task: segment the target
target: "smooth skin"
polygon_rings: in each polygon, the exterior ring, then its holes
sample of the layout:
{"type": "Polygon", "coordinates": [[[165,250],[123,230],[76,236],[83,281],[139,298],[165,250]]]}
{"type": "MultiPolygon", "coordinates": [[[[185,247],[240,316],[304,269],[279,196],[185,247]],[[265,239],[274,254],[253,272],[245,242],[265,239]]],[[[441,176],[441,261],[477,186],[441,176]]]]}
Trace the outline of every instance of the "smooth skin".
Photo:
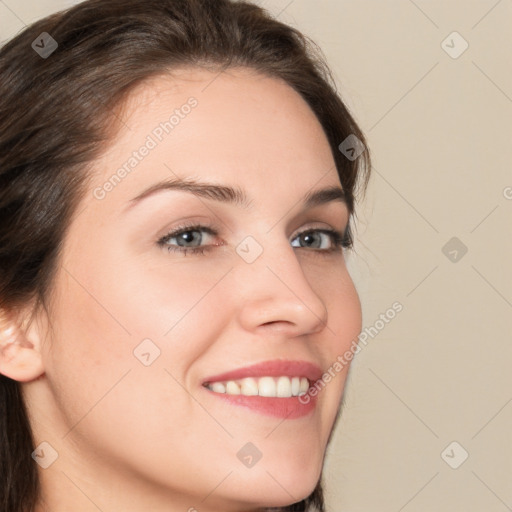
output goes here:
{"type": "MultiPolygon", "coordinates": [[[[105,511],[202,512],[256,511],[265,506],[288,505],[311,494],[320,476],[327,444],[341,403],[348,365],[319,392],[317,409],[307,417],[283,420],[226,403],[200,386],[206,377],[263,361],[276,359],[309,360],[327,370],[361,332],[361,305],[346,265],[344,252],[328,235],[314,234],[312,247],[297,235],[308,229],[334,229],[343,233],[350,218],[346,204],[337,200],[303,211],[302,196],[321,187],[341,186],[328,141],[315,115],[298,93],[285,83],[241,67],[220,74],[193,67],[149,80],[136,90],[118,116],[125,123],[110,147],[92,166],[90,188],[78,208],[67,233],[51,298],[50,319],[42,311],[26,330],[27,343],[14,346],[0,360],[0,372],[22,383],[37,446],[47,441],[59,455],[47,469],[39,468],[44,495],[37,510],[89,512],[105,511]],[[179,190],[160,191],[129,207],[130,201],[156,182],[177,177],[208,181],[245,190],[250,202],[247,208],[179,190]],[[128,175],[100,200],[94,195],[146,140],[149,134],[192,96],[198,103],[128,175]],[[219,233],[189,232],[187,246],[211,246],[204,254],[171,252],[157,241],[185,222],[205,224],[219,233]],[[250,235],[264,251],[250,264],[236,252],[237,246],[250,235]],[[161,353],[148,367],[133,354],[138,345],[148,338],[161,353]],[[250,441],[263,453],[260,461],[249,469],[237,457],[237,452],[250,441]]],[[[180,247],[178,237],[166,242],[176,249],[180,247]]],[[[29,307],[18,323],[26,327],[29,307]]]]}

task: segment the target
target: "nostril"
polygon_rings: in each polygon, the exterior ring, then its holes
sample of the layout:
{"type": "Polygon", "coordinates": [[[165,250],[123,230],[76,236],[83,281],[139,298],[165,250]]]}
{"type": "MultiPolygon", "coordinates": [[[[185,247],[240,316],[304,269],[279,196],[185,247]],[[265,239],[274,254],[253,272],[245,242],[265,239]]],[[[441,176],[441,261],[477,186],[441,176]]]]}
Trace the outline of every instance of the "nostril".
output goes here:
{"type": "Polygon", "coordinates": [[[275,320],[277,321],[273,321],[267,322],[261,325],[261,327],[269,329],[272,329],[273,332],[282,333],[286,333],[289,327],[295,325],[291,322],[284,320],[275,320]]]}

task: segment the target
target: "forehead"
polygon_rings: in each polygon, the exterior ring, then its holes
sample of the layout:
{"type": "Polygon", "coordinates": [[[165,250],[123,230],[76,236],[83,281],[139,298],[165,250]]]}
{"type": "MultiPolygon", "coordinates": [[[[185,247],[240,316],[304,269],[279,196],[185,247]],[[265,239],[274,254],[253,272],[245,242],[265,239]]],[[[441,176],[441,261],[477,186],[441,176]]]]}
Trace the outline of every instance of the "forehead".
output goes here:
{"type": "Polygon", "coordinates": [[[334,185],[339,183],[330,147],[319,121],[302,97],[284,81],[266,76],[248,68],[235,68],[219,73],[196,68],[189,68],[154,77],[138,86],[115,114],[122,126],[115,139],[96,163],[93,187],[102,186],[110,180],[113,184],[109,189],[108,199],[111,204],[125,202],[156,181],[171,177],[184,177],[205,178],[250,189],[254,195],[263,194],[269,196],[269,184],[278,190],[301,195],[320,181],[319,185],[334,185]],[[123,175],[119,181],[115,173],[123,175]]]}

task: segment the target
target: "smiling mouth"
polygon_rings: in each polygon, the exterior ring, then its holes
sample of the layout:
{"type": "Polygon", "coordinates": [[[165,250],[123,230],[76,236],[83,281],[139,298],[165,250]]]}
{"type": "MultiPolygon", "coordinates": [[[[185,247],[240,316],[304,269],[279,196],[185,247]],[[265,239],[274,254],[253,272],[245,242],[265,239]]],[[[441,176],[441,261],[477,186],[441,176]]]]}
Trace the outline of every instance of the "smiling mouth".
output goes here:
{"type": "Polygon", "coordinates": [[[292,377],[284,376],[264,376],[260,377],[250,377],[234,380],[207,382],[202,385],[216,393],[231,395],[258,396],[274,398],[286,398],[295,397],[306,394],[311,384],[309,380],[305,377],[296,376],[292,377]]]}

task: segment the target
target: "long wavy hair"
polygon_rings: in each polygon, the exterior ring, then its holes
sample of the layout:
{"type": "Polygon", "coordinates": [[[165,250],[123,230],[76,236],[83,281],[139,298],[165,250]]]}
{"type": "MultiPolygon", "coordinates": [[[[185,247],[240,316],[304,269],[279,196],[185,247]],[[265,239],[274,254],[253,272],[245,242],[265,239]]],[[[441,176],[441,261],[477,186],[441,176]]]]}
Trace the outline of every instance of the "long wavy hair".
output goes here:
{"type": "MultiPolygon", "coordinates": [[[[151,78],[184,66],[196,66],[219,72],[230,67],[246,67],[283,80],[301,95],[318,118],[328,139],[351,216],[354,212],[354,197],[366,189],[371,167],[367,148],[358,158],[350,158],[338,147],[352,134],[366,146],[365,137],[338,94],[335,82],[319,47],[299,31],[277,20],[263,8],[245,1],[219,0],[87,0],[71,8],[51,15],[32,24],[0,48],[0,310],[9,313],[30,304],[47,310],[64,236],[79,202],[88,189],[89,167],[113,139],[120,124],[115,112],[122,106],[136,86],[151,78]]],[[[19,382],[0,374],[0,507],[2,512],[32,512],[40,499],[40,486],[36,463],[31,456],[35,446],[19,382]]],[[[325,512],[321,478],[313,493],[304,500],[286,507],[267,509],[276,512],[325,512]]]]}

